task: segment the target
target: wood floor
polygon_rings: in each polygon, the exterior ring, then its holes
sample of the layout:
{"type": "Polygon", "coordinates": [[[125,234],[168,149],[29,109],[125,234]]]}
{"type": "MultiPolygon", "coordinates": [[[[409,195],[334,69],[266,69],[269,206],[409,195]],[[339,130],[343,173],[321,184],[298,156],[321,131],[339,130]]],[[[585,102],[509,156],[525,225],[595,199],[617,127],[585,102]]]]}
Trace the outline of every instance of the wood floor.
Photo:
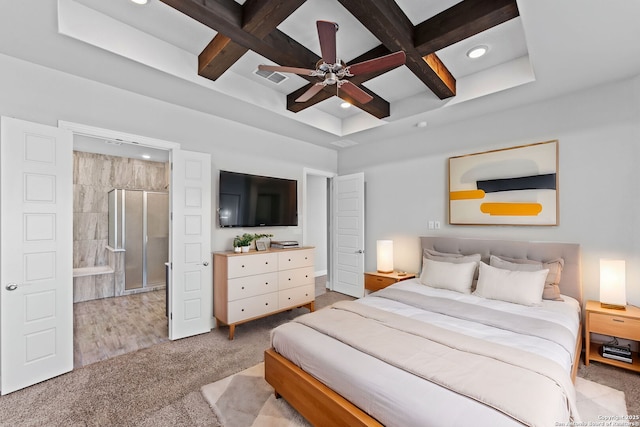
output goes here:
{"type": "Polygon", "coordinates": [[[74,303],[74,369],[119,355],[145,348],[168,340],[168,322],[165,313],[165,289],[157,291],[74,303]]]}
{"type": "MultiPolygon", "coordinates": [[[[168,321],[165,315],[165,289],[157,291],[74,303],[74,369],[119,355],[145,348],[168,340],[168,321]]],[[[316,280],[316,297],[326,292],[327,276],[318,276],[316,280]]]]}

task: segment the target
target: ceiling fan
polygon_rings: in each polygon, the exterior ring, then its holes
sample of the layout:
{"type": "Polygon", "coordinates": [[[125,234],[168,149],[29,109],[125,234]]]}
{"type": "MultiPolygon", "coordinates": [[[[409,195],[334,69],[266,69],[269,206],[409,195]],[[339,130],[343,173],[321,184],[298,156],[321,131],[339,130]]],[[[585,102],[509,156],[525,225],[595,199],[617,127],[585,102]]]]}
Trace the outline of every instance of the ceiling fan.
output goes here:
{"type": "Polygon", "coordinates": [[[406,56],[404,50],[370,60],[347,66],[342,60],[338,60],[336,54],[336,34],[339,28],[337,23],[326,21],[317,21],[317,27],[322,57],[317,63],[315,70],[295,67],[263,65],[259,65],[258,70],[291,73],[318,77],[321,81],[315,84],[294,101],[299,102],[306,102],[328,85],[336,85],[336,90],[342,90],[358,102],[364,104],[372,100],[372,96],[362,89],[345,78],[358,75],[392,69],[405,63],[406,56]]]}

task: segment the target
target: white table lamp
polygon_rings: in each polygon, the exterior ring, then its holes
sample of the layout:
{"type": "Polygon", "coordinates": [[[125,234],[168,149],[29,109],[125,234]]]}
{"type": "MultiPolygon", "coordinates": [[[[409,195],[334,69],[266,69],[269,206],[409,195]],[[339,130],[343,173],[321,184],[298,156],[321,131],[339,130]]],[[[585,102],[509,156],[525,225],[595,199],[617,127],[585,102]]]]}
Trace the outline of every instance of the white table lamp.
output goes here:
{"type": "Polygon", "coordinates": [[[606,308],[621,309],[625,310],[626,304],[625,261],[620,260],[600,259],[600,298],[601,306],[606,308]]]}
{"type": "Polygon", "coordinates": [[[377,271],[381,273],[390,273],[394,271],[393,260],[393,240],[377,240],[377,271]]]}

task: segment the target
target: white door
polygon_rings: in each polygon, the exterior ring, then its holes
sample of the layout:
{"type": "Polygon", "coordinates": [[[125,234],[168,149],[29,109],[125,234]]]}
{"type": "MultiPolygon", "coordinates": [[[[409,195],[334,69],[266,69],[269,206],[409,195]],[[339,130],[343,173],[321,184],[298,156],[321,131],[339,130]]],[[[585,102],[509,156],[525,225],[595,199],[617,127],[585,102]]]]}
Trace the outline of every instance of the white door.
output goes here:
{"type": "Polygon", "coordinates": [[[172,217],[171,226],[170,262],[171,267],[169,299],[169,339],[174,340],[210,331],[213,317],[213,304],[211,250],[211,163],[210,154],[173,149],[171,154],[172,168],[170,193],[172,217]]]}
{"type": "Polygon", "coordinates": [[[2,116],[0,123],[0,184],[1,188],[0,211],[1,244],[0,249],[0,389],[3,395],[73,370],[73,241],[72,132],[65,130],[2,116]]]}
{"type": "Polygon", "coordinates": [[[332,281],[332,290],[356,297],[364,297],[364,173],[351,174],[353,175],[340,176],[333,179],[333,215],[332,222],[333,262],[331,270],[332,281]]]}

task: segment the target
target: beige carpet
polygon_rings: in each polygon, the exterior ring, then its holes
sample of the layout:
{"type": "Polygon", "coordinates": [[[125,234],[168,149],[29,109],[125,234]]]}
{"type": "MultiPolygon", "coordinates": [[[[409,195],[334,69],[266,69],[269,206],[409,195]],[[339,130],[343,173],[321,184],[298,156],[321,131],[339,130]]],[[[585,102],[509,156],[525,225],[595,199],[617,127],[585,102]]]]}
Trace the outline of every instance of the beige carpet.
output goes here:
{"type": "MultiPolygon", "coordinates": [[[[204,397],[210,404],[220,422],[226,427],[305,427],[310,426],[297,412],[282,399],[275,399],[273,388],[264,379],[264,362],[201,388],[204,397]]],[[[601,417],[626,415],[627,411],[624,393],[609,387],[578,377],[576,383],[577,403],[582,422],[592,422],[594,426],[603,421],[601,417]]]]}

